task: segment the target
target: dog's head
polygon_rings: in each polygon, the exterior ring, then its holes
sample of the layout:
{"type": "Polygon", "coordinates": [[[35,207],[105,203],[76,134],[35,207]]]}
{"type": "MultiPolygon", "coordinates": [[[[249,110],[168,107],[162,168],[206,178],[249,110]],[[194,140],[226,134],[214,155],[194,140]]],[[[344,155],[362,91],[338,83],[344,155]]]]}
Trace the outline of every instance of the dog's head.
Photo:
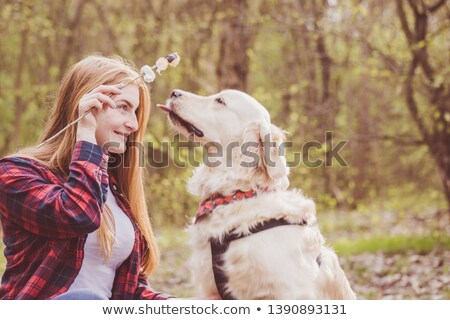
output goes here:
{"type": "Polygon", "coordinates": [[[210,149],[214,149],[216,157],[225,162],[232,159],[232,165],[240,167],[239,174],[248,172],[254,176],[258,172],[266,181],[265,186],[287,176],[288,170],[284,156],[280,153],[280,146],[284,142],[285,136],[282,130],[271,124],[269,113],[258,101],[246,93],[235,90],[226,90],[210,96],[199,96],[179,89],[173,91],[167,105],[158,106],[168,113],[171,124],[177,131],[210,149]],[[217,151],[218,147],[222,150],[221,157],[217,151]]]}

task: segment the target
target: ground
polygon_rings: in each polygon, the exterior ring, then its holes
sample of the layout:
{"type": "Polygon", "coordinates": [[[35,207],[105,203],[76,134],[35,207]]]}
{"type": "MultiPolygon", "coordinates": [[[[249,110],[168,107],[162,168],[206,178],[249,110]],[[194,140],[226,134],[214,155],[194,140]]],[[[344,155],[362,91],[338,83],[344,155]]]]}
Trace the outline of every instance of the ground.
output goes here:
{"type": "MultiPolygon", "coordinates": [[[[359,299],[450,299],[450,226],[448,217],[433,209],[419,213],[379,212],[375,214],[371,212],[335,212],[318,215],[319,226],[328,241],[338,254],[342,267],[359,299]]],[[[190,272],[187,266],[187,262],[190,252],[187,243],[187,233],[180,227],[168,227],[155,230],[161,251],[161,264],[157,271],[150,279],[152,287],[156,290],[172,294],[181,298],[195,297],[195,292],[190,282],[190,272]]],[[[5,264],[4,257],[0,254],[0,274],[4,272],[5,264]]],[[[2,242],[0,248],[3,252],[2,242]]]]}
{"type": "MultiPolygon", "coordinates": [[[[419,215],[386,212],[378,214],[373,219],[373,214],[356,212],[345,215],[334,213],[318,216],[319,224],[323,224],[323,233],[338,253],[340,262],[351,284],[359,299],[450,299],[450,233],[446,217],[442,217],[438,211],[430,210],[419,215]]],[[[189,248],[187,244],[187,234],[180,228],[164,229],[158,238],[161,249],[161,264],[159,269],[150,279],[152,285],[155,289],[184,298],[196,296],[189,279],[190,275],[186,262],[189,256],[189,248]]]]}

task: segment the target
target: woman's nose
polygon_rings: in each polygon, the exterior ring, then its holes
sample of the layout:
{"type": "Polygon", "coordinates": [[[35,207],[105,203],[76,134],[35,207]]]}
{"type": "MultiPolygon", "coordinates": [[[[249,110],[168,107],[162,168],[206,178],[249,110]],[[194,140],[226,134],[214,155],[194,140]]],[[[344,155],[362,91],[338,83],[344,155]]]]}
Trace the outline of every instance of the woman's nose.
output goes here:
{"type": "Polygon", "coordinates": [[[126,127],[134,132],[138,130],[138,123],[137,119],[135,115],[133,115],[133,118],[125,122],[125,125],[126,127]]]}

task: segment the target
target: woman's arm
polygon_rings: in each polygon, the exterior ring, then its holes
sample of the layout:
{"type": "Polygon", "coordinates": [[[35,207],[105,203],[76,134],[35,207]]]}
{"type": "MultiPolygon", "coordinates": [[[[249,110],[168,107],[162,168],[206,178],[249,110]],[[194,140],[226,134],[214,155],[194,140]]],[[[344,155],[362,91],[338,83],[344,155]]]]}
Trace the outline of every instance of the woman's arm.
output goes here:
{"type": "Polygon", "coordinates": [[[52,174],[48,169],[34,161],[22,158],[5,158],[0,161],[0,214],[6,219],[35,234],[52,238],[65,238],[78,236],[92,232],[100,226],[100,216],[103,205],[106,199],[107,185],[109,180],[107,172],[107,156],[100,146],[84,141],[78,141],[75,146],[67,182],[62,185],[56,184],[46,179],[46,175],[52,174]]]}

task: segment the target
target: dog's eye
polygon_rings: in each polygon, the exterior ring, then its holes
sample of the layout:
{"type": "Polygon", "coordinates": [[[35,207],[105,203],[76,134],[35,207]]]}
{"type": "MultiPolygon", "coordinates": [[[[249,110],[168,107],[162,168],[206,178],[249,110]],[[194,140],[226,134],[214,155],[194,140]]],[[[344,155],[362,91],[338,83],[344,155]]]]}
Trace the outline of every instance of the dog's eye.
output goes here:
{"type": "Polygon", "coordinates": [[[223,99],[219,97],[220,98],[217,98],[215,99],[217,103],[224,105],[226,105],[224,100],[223,99]]]}

